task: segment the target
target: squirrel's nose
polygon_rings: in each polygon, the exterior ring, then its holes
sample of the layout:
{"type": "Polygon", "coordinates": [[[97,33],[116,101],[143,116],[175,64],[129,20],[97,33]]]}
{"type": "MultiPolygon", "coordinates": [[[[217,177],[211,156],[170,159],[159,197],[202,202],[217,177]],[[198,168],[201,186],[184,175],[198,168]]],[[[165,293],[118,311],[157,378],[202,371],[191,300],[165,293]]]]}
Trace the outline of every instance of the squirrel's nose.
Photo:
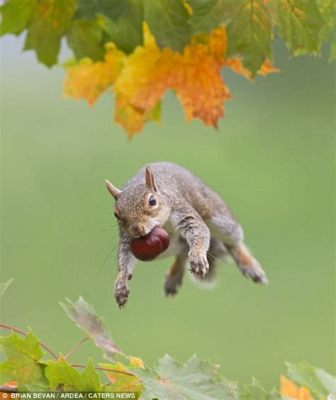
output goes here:
{"type": "Polygon", "coordinates": [[[131,231],[133,235],[138,236],[144,236],[144,231],[143,227],[142,227],[138,224],[135,224],[131,225],[131,231]]]}

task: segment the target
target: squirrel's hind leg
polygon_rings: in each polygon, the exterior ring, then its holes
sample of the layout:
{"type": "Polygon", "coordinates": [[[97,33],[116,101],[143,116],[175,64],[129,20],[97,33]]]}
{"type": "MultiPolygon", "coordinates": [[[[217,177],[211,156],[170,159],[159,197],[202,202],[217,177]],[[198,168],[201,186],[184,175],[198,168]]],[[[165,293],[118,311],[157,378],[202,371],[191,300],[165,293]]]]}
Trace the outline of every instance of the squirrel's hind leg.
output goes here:
{"type": "Polygon", "coordinates": [[[221,239],[243,275],[258,283],[265,284],[269,282],[263,269],[257,260],[252,255],[246,246],[243,241],[243,231],[239,223],[232,218],[232,217],[225,214],[217,214],[212,217],[209,222],[212,230],[215,230],[216,236],[221,238],[221,239]]]}
{"type": "Polygon", "coordinates": [[[188,257],[188,245],[186,241],[180,236],[178,239],[177,244],[175,261],[167,273],[165,278],[164,287],[164,291],[166,296],[173,296],[177,294],[178,290],[182,285],[185,269],[186,262],[188,257]]]}
{"type": "Polygon", "coordinates": [[[173,296],[177,294],[178,290],[182,285],[186,262],[187,258],[187,253],[182,255],[178,255],[166,276],[164,286],[164,291],[167,296],[173,296]]]}

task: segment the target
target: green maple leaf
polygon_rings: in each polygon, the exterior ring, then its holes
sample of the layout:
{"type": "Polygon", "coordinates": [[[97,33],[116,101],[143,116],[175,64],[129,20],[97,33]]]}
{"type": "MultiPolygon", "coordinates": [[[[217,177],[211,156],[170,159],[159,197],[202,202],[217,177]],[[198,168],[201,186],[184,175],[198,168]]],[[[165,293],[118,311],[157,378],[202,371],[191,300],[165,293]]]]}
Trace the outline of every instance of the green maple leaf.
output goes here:
{"type": "Polygon", "coordinates": [[[77,302],[72,302],[68,299],[66,304],[61,304],[68,317],[75,322],[77,326],[81,329],[94,341],[95,345],[103,350],[107,356],[112,358],[116,353],[123,354],[120,349],[116,346],[107,330],[106,329],[102,321],[96,314],[93,308],[81,297],[80,297],[77,302]]]}
{"type": "Polygon", "coordinates": [[[99,3],[86,0],[79,0],[76,14],[76,18],[83,18],[92,19],[99,16],[101,26],[107,35],[106,39],[114,42],[119,48],[127,53],[132,52],[135,47],[143,44],[143,22],[146,21],[155,37],[159,46],[163,47],[167,46],[177,50],[182,50],[189,41],[191,33],[191,28],[188,22],[190,17],[187,10],[180,0],[153,0],[149,1],[139,0],[126,0],[121,2],[118,0],[101,0],[99,3]]]}
{"type": "Polygon", "coordinates": [[[30,332],[23,338],[14,333],[8,336],[0,337],[0,349],[7,359],[2,363],[0,365],[0,382],[10,381],[14,381],[18,382],[19,390],[43,390],[47,388],[47,382],[44,375],[45,364],[41,360],[42,354],[39,341],[34,335],[30,332]]]}
{"type": "Polygon", "coordinates": [[[228,38],[228,56],[242,56],[244,65],[248,69],[255,75],[263,63],[267,58],[271,58],[271,42],[273,37],[271,19],[269,9],[263,0],[237,0],[235,6],[235,10],[227,26],[228,38]]]}
{"type": "Polygon", "coordinates": [[[31,22],[29,26],[24,48],[27,50],[32,49],[36,52],[38,59],[46,65],[51,66],[57,62],[61,39],[67,28],[70,20],[74,13],[76,0],[40,0],[37,4],[34,11],[31,22]]]}
{"type": "Polygon", "coordinates": [[[190,17],[186,8],[181,0],[154,0],[145,2],[144,13],[144,19],[148,24],[151,31],[154,35],[159,46],[162,47],[171,47],[173,50],[182,51],[185,46],[189,43],[192,31],[189,22],[190,17]]]}
{"type": "Polygon", "coordinates": [[[188,0],[188,3],[191,7],[193,11],[190,19],[190,23],[192,27],[194,34],[201,33],[208,33],[219,26],[226,25],[234,13],[236,1],[234,0],[188,0]]]}
{"type": "Polygon", "coordinates": [[[239,396],[239,400],[281,400],[281,397],[278,392],[274,390],[270,393],[266,392],[260,384],[256,379],[253,379],[252,383],[253,384],[244,386],[244,387],[239,396]]]}
{"type": "Polygon", "coordinates": [[[55,361],[50,361],[46,367],[45,374],[49,382],[51,390],[54,390],[61,386],[64,391],[76,390],[77,391],[102,391],[102,385],[100,382],[99,376],[94,368],[91,360],[90,359],[83,373],[81,373],[69,364],[63,357],[55,361]]]}
{"type": "Polygon", "coordinates": [[[99,24],[98,19],[90,20],[80,19],[76,19],[72,21],[66,36],[68,45],[73,51],[77,59],[80,59],[88,57],[94,60],[102,60],[104,57],[105,50],[102,45],[103,41],[103,30],[99,24]]]}
{"type": "Polygon", "coordinates": [[[180,364],[167,355],[160,359],[154,372],[148,369],[138,369],[133,371],[142,381],[144,385],[144,390],[141,398],[145,400],[151,400],[154,398],[162,399],[187,400],[232,400],[237,399],[235,384],[225,380],[218,375],[218,367],[207,362],[199,360],[195,355],[183,364],[180,364]]]}
{"type": "Polygon", "coordinates": [[[27,25],[30,20],[36,5],[37,0],[10,0],[4,3],[0,8],[0,11],[2,16],[2,20],[0,26],[0,31],[1,35],[5,34],[10,33],[18,35],[25,29],[27,25]]]}
{"type": "Polygon", "coordinates": [[[291,50],[294,55],[311,54],[319,54],[321,43],[320,36],[322,28],[324,27],[326,22],[321,13],[315,0],[277,0],[277,9],[276,16],[280,34],[286,42],[287,47],[291,50]]]}
{"type": "Polygon", "coordinates": [[[94,20],[98,18],[99,25],[105,33],[104,43],[108,41],[114,42],[118,48],[128,53],[132,52],[135,47],[143,43],[143,33],[142,29],[143,17],[143,4],[142,0],[126,0],[122,1],[116,0],[102,0],[98,1],[86,0],[78,0],[75,18],[80,18],[90,20],[94,20]]]}
{"type": "Polygon", "coordinates": [[[327,23],[324,26],[321,30],[321,41],[326,42],[331,38],[330,51],[330,60],[336,59],[336,2],[333,0],[319,0],[318,3],[320,12],[327,23]]]}

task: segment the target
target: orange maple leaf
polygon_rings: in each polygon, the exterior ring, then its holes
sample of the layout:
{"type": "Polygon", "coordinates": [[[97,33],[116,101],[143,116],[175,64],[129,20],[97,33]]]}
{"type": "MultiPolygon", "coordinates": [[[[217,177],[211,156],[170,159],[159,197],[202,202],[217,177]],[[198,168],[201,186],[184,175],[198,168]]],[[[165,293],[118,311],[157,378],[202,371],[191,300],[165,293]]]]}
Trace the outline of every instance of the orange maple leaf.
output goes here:
{"type": "Polygon", "coordinates": [[[221,68],[224,63],[224,58],[227,48],[227,41],[226,32],[222,27],[214,31],[210,34],[208,43],[199,43],[195,42],[185,48],[181,61],[182,66],[177,72],[177,78],[173,87],[176,91],[178,96],[185,111],[187,120],[194,118],[200,118],[207,125],[217,127],[217,122],[224,114],[224,101],[231,97],[228,89],[221,75],[221,68]]]}
{"type": "Polygon", "coordinates": [[[307,388],[303,387],[299,387],[294,383],[290,380],[284,376],[280,376],[280,394],[285,397],[289,399],[296,400],[314,400],[310,392],[307,388]]]}
{"type": "Polygon", "coordinates": [[[185,111],[187,120],[194,118],[201,118],[206,125],[216,126],[219,118],[223,116],[224,112],[223,102],[230,97],[229,92],[220,74],[221,66],[224,60],[224,55],[226,51],[226,34],[224,29],[220,28],[212,33],[205,43],[194,42],[185,48],[182,54],[167,48],[160,49],[148,29],[145,29],[145,39],[143,47],[138,47],[129,57],[115,84],[114,89],[117,95],[116,120],[123,125],[128,132],[133,133],[141,130],[145,121],[149,119],[150,112],[159,102],[167,90],[171,89],[175,91],[185,111]],[[136,125],[127,118],[132,112],[138,121],[136,125]]]}
{"type": "MultiPolygon", "coordinates": [[[[231,69],[238,74],[242,75],[243,76],[248,79],[252,79],[253,75],[250,70],[249,70],[243,66],[242,60],[239,58],[231,58],[225,61],[225,66],[229,67],[231,69]]],[[[258,71],[257,72],[258,75],[266,76],[270,73],[274,73],[279,72],[279,69],[275,68],[269,60],[265,60],[258,71]]]]}

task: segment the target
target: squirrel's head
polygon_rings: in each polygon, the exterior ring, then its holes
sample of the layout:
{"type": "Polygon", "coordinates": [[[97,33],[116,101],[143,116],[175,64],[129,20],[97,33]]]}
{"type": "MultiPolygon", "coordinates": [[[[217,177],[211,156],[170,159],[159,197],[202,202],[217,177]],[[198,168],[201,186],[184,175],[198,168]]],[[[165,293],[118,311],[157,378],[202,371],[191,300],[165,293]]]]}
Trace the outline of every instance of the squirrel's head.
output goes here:
{"type": "Polygon", "coordinates": [[[130,236],[134,238],[144,236],[150,232],[156,226],[163,226],[169,217],[169,208],[164,198],[160,193],[157,188],[152,170],[148,165],[145,170],[144,183],[129,186],[122,190],[117,189],[111,182],[106,181],[107,188],[109,192],[116,200],[114,214],[121,226],[126,229],[130,236]]]}

